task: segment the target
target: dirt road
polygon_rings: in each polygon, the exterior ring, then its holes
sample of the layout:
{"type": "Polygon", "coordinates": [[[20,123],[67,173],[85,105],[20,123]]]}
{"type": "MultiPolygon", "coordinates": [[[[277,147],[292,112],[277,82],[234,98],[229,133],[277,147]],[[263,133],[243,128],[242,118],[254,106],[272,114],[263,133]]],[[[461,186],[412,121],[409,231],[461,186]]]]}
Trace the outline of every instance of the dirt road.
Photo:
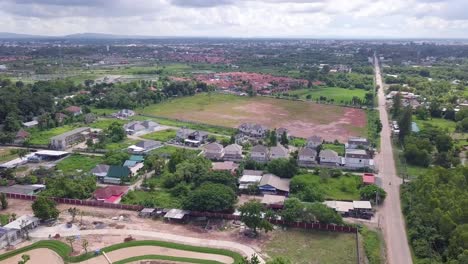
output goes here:
{"type": "Polygon", "coordinates": [[[385,95],[383,89],[383,85],[380,67],[376,58],[376,62],[375,66],[376,78],[376,83],[380,88],[378,91],[378,99],[380,118],[383,126],[381,134],[381,150],[378,157],[379,163],[379,175],[382,179],[383,187],[387,193],[387,197],[381,209],[382,214],[381,225],[384,231],[384,237],[386,242],[387,252],[387,259],[389,264],[411,264],[412,260],[407,238],[405,224],[401,210],[400,193],[400,186],[403,180],[398,177],[396,172],[391,139],[391,132],[388,118],[388,114],[385,105],[385,95]]]}

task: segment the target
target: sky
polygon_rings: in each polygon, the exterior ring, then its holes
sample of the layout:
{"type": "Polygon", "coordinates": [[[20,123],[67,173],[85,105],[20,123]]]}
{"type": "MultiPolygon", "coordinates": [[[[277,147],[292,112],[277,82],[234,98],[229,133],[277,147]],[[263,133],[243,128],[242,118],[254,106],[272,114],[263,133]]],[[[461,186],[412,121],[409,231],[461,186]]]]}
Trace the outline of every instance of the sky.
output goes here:
{"type": "Polygon", "coordinates": [[[6,32],[57,36],[78,33],[89,32],[128,35],[171,36],[233,37],[279,37],[342,38],[468,38],[468,0],[0,0],[0,32],[6,32]]]}

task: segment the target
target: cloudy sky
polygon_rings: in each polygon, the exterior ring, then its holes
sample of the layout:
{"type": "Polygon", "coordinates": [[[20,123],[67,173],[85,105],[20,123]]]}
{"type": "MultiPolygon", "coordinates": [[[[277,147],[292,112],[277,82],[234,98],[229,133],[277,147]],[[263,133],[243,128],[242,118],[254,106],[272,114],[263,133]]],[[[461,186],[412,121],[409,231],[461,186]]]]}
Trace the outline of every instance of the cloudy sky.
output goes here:
{"type": "Polygon", "coordinates": [[[167,36],[272,37],[371,37],[416,38],[422,37],[435,38],[468,38],[468,0],[0,0],[0,31],[29,34],[60,35],[89,32],[136,35],[167,36]]]}

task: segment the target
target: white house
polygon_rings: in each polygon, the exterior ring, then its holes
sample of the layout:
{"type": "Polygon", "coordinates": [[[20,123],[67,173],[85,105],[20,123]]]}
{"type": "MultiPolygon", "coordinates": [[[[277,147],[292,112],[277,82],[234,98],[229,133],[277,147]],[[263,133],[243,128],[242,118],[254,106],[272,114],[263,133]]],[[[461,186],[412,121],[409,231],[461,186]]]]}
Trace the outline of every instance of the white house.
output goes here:
{"type": "Polygon", "coordinates": [[[316,164],[317,164],[316,158],[317,160],[317,151],[314,149],[306,147],[302,148],[301,148],[298,153],[298,165],[301,166],[306,167],[315,165],[316,164]]]}
{"type": "Polygon", "coordinates": [[[372,157],[368,154],[366,150],[360,149],[347,149],[345,155],[345,166],[347,167],[354,168],[358,168],[373,167],[374,163],[372,157]]]}
{"type": "Polygon", "coordinates": [[[270,160],[272,160],[282,158],[289,158],[289,152],[286,148],[281,145],[279,145],[270,148],[270,160]]]}
{"type": "Polygon", "coordinates": [[[320,164],[327,165],[337,166],[337,165],[341,164],[341,159],[335,151],[327,149],[320,151],[319,157],[320,159],[320,164]]]}
{"type": "Polygon", "coordinates": [[[307,141],[306,145],[308,148],[315,149],[322,144],[323,140],[320,136],[312,136],[308,138],[307,141]]]}
{"type": "Polygon", "coordinates": [[[262,145],[255,145],[251,150],[250,157],[251,155],[252,160],[256,161],[257,162],[268,162],[269,158],[269,151],[267,147],[262,145]]]}
{"type": "Polygon", "coordinates": [[[242,146],[241,146],[237,144],[233,144],[226,146],[224,149],[224,160],[235,161],[240,161],[243,159],[242,150],[242,146]]]}

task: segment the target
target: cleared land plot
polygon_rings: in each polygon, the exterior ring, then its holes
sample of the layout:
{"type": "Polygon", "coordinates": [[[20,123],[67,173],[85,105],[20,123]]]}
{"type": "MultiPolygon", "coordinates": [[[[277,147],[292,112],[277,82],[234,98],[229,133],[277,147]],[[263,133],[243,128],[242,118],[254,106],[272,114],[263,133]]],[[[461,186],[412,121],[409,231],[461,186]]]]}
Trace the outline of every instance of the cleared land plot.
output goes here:
{"type": "Polygon", "coordinates": [[[64,133],[72,130],[76,128],[81,127],[82,126],[77,124],[75,125],[66,125],[58,127],[57,127],[47,130],[32,129],[29,131],[30,133],[29,143],[32,144],[45,145],[49,144],[49,142],[50,138],[64,133]]]}
{"type": "Polygon", "coordinates": [[[292,230],[274,232],[272,239],[264,245],[264,251],[271,257],[281,257],[289,259],[293,264],[317,264],[356,263],[357,261],[355,236],[352,234],[345,234],[326,232],[309,231],[290,229],[292,230]]]}
{"type": "Polygon", "coordinates": [[[71,173],[77,172],[79,170],[83,172],[88,172],[92,169],[98,164],[102,162],[102,158],[97,156],[90,156],[75,154],[74,154],[64,159],[58,163],[56,168],[66,174],[71,173]]]}
{"type": "Polygon", "coordinates": [[[303,89],[295,90],[288,93],[291,95],[298,95],[302,99],[306,99],[307,96],[310,95],[312,101],[318,100],[321,96],[326,97],[326,101],[333,99],[335,103],[343,103],[350,102],[355,96],[363,100],[367,91],[360,89],[349,89],[334,87],[314,87],[309,89],[303,89]]]}
{"type": "Polygon", "coordinates": [[[159,131],[144,135],[143,138],[157,141],[166,142],[176,137],[176,130],[172,129],[167,129],[169,130],[163,130],[159,131]]]}
{"type": "Polygon", "coordinates": [[[158,189],[154,191],[131,191],[126,195],[123,198],[121,202],[123,204],[127,204],[142,205],[146,207],[171,208],[181,208],[181,200],[173,196],[164,189],[158,189]]]}
{"type": "Polygon", "coordinates": [[[235,127],[245,122],[253,122],[262,124],[271,128],[287,127],[293,136],[306,138],[313,134],[321,136],[325,139],[332,141],[336,139],[344,141],[350,136],[366,136],[366,113],[360,109],[349,108],[305,102],[259,97],[253,98],[219,94],[199,94],[194,96],[175,99],[161,104],[157,104],[141,109],[140,113],[183,120],[188,120],[215,125],[230,127],[235,127]]]}
{"type": "Polygon", "coordinates": [[[325,199],[348,200],[359,200],[360,196],[358,188],[361,182],[360,177],[355,175],[351,176],[346,176],[344,175],[337,178],[331,178],[323,179],[319,176],[314,174],[304,174],[293,177],[302,178],[307,185],[315,186],[324,192],[325,199]]]}
{"type": "Polygon", "coordinates": [[[18,156],[18,155],[12,153],[13,148],[0,148],[0,163],[7,162],[12,160],[19,157],[18,156]]]}
{"type": "Polygon", "coordinates": [[[414,122],[418,125],[420,129],[424,129],[424,127],[428,125],[432,125],[438,127],[442,129],[447,129],[449,133],[453,133],[455,131],[456,127],[456,122],[452,121],[453,120],[448,120],[440,118],[434,118],[427,120],[418,120],[417,118],[413,117],[414,122]]]}

